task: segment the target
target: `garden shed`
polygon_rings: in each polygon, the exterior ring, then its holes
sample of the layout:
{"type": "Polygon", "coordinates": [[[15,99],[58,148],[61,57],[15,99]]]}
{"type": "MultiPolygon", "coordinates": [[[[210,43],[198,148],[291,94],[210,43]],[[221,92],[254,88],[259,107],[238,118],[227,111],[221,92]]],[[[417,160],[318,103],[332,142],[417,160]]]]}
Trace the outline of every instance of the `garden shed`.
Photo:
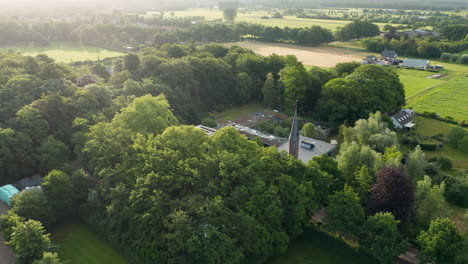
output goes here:
{"type": "Polygon", "coordinates": [[[9,205],[11,205],[11,199],[15,194],[19,193],[19,190],[17,188],[10,184],[0,187],[0,199],[9,205]]]}

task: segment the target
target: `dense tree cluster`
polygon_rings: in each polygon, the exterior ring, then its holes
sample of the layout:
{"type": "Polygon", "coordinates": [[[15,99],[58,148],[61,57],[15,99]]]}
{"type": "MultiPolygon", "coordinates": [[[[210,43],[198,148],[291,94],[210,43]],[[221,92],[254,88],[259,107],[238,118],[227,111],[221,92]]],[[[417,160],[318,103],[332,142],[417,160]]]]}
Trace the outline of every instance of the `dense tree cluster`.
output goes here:
{"type": "Polygon", "coordinates": [[[357,39],[365,37],[371,37],[379,35],[380,31],[378,25],[372,23],[367,21],[356,20],[341,27],[336,30],[336,38],[340,40],[346,40],[357,39]]]}

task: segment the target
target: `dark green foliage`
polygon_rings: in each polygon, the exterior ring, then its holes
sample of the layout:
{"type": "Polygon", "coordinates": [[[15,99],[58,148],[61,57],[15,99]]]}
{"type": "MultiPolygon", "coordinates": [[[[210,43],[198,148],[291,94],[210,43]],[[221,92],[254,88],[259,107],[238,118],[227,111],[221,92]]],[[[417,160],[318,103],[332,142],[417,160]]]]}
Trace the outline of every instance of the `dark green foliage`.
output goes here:
{"type": "Polygon", "coordinates": [[[453,165],[451,159],[446,156],[437,156],[439,157],[435,157],[429,160],[431,162],[435,162],[439,168],[443,170],[444,171],[449,171],[452,169],[453,165]]]}
{"type": "Polygon", "coordinates": [[[453,127],[449,132],[447,135],[448,142],[452,145],[457,148],[459,145],[459,144],[463,139],[466,133],[464,128],[460,127],[453,127]]]}
{"type": "Polygon", "coordinates": [[[468,64],[468,56],[466,55],[462,55],[461,59],[460,57],[460,62],[463,64],[468,64]]]}
{"type": "Polygon", "coordinates": [[[374,257],[384,264],[387,263],[394,263],[394,258],[398,256],[406,251],[406,243],[404,243],[401,235],[398,230],[397,225],[400,221],[395,220],[394,216],[388,212],[378,213],[372,216],[369,216],[363,227],[363,231],[360,237],[360,245],[364,248],[374,257]]]}
{"type": "Polygon", "coordinates": [[[418,258],[423,262],[427,262],[446,263],[446,264],[453,263],[456,256],[461,252],[463,239],[456,228],[454,223],[449,218],[439,218],[439,219],[432,221],[427,231],[422,231],[417,238],[421,248],[418,258]]]}
{"type": "Polygon", "coordinates": [[[353,73],[355,70],[361,66],[361,63],[357,62],[345,62],[343,63],[337,63],[334,68],[334,69],[336,72],[337,76],[341,77],[342,76],[345,74],[346,75],[353,73]]]}
{"type": "Polygon", "coordinates": [[[16,195],[12,199],[12,212],[26,219],[31,219],[39,221],[47,226],[54,222],[54,217],[55,213],[50,206],[46,197],[42,189],[35,188],[30,190],[25,190],[16,195]]]}
{"type": "Polygon", "coordinates": [[[343,27],[337,29],[335,34],[338,39],[343,40],[357,39],[359,38],[376,36],[380,33],[380,29],[377,25],[367,21],[362,21],[358,20],[347,24],[343,27]]]}
{"type": "Polygon", "coordinates": [[[200,130],[186,126],[169,128],[160,135],[148,139],[140,138],[134,145],[136,153],[122,159],[121,164],[126,164],[117,168],[105,167],[99,174],[99,195],[92,203],[103,203],[108,208],[102,216],[102,208],[91,214],[99,217],[92,222],[98,226],[107,226],[104,230],[109,238],[142,263],[162,262],[167,263],[237,263],[248,256],[265,255],[285,251],[290,237],[301,233],[317,205],[313,182],[321,178],[321,171],[307,167],[299,161],[273,148],[261,148],[255,143],[238,134],[234,128],[225,128],[210,137],[200,130]],[[125,226],[132,226],[130,231],[125,226]]]}
{"type": "Polygon", "coordinates": [[[468,175],[464,174],[465,173],[461,173],[459,174],[448,179],[449,180],[445,194],[447,201],[458,206],[468,208],[468,175]]]}
{"type": "Polygon", "coordinates": [[[378,111],[391,113],[399,110],[405,103],[405,95],[403,87],[396,73],[389,69],[375,65],[365,65],[358,68],[351,74],[343,78],[333,79],[326,84],[323,89],[316,109],[322,118],[327,119],[332,122],[340,123],[346,120],[351,123],[361,118],[365,118],[372,112],[378,111]]]}
{"type": "Polygon", "coordinates": [[[58,217],[63,217],[73,211],[73,196],[70,192],[74,192],[73,184],[69,176],[63,172],[57,170],[53,170],[45,177],[42,183],[42,188],[47,199],[49,204],[56,213],[58,217]]]}
{"type": "Polygon", "coordinates": [[[211,127],[216,127],[217,125],[216,121],[211,117],[207,117],[203,119],[202,120],[201,124],[204,126],[211,127]]]}
{"type": "Polygon", "coordinates": [[[361,226],[365,219],[364,211],[359,200],[358,194],[354,192],[352,188],[346,185],[345,184],[344,190],[337,192],[330,197],[330,201],[327,210],[326,227],[330,230],[338,233],[348,238],[356,238],[361,230],[361,226]]]}
{"type": "Polygon", "coordinates": [[[441,57],[439,58],[444,61],[449,61],[452,55],[453,54],[447,53],[442,53],[441,57]]]}

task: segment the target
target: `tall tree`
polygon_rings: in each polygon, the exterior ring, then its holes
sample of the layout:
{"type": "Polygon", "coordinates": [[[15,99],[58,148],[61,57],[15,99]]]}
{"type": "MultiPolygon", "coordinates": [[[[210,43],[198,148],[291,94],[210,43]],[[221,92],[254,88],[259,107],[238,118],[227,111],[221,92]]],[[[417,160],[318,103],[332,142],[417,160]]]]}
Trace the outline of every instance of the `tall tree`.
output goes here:
{"type": "Polygon", "coordinates": [[[19,193],[12,198],[12,207],[11,211],[20,216],[26,219],[31,219],[39,221],[44,224],[48,225],[54,222],[54,214],[42,189],[35,188],[30,190],[25,190],[19,193]]]}
{"type": "Polygon", "coordinates": [[[426,175],[423,180],[417,181],[416,192],[416,211],[418,222],[425,226],[429,226],[430,221],[435,219],[436,216],[441,214],[441,212],[443,213],[445,201],[444,195],[445,193],[445,183],[443,182],[439,185],[432,185],[432,181],[430,177],[426,175]]]}
{"type": "Polygon", "coordinates": [[[405,168],[407,173],[414,179],[420,179],[424,176],[425,172],[425,170],[428,164],[425,153],[421,150],[420,145],[416,146],[413,152],[411,152],[406,162],[405,168]]]}
{"type": "Polygon", "coordinates": [[[397,226],[398,222],[390,212],[381,212],[369,217],[364,224],[363,229],[364,230],[360,238],[360,245],[370,252],[370,254],[380,261],[380,263],[387,264],[394,263],[394,258],[406,251],[406,243],[404,243],[401,235],[398,230],[397,226]]]}
{"type": "Polygon", "coordinates": [[[415,189],[412,181],[407,174],[403,172],[400,168],[394,167],[386,167],[377,173],[376,183],[372,186],[371,193],[371,199],[369,205],[370,210],[373,212],[390,212],[399,220],[406,221],[413,211],[413,209],[415,198],[415,189]]]}
{"type": "Polygon", "coordinates": [[[70,194],[74,192],[72,183],[70,177],[65,173],[61,171],[57,170],[53,170],[45,177],[42,183],[42,187],[50,205],[59,217],[63,217],[72,211],[72,207],[73,195],[70,194]]]}
{"type": "Polygon", "coordinates": [[[326,227],[332,231],[337,232],[348,238],[355,238],[359,233],[361,226],[365,219],[364,211],[359,200],[358,194],[354,192],[352,188],[348,186],[345,186],[344,190],[337,192],[330,197],[330,201],[327,210],[326,227]]]}
{"type": "Polygon", "coordinates": [[[29,264],[41,259],[44,251],[50,250],[51,246],[51,242],[48,234],[45,234],[45,230],[41,223],[37,221],[33,220],[29,220],[25,222],[19,222],[17,226],[13,228],[13,232],[11,236],[11,240],[7,244],[12,247],[15,253],[17,260],[17,264],[29,264]]]}
{"type": "Polygon", "coordinates": [[[417,239],[420,244],[421,248],[418,258],[423,262],[450,263],[454,263],[454,260],[457,255],[462,249],[462,243],[463,239],[452,221],[448,218],[440,218],[432,221],[427,231],[421,231],[417,239]]]}
{"type": "Polygon", "coordinates": [[[237,10],[234,8],[225,8],[223,11],[223,16],[225,21],[230,22],[234,22],[235,19],[237,15],[237,10]]]}

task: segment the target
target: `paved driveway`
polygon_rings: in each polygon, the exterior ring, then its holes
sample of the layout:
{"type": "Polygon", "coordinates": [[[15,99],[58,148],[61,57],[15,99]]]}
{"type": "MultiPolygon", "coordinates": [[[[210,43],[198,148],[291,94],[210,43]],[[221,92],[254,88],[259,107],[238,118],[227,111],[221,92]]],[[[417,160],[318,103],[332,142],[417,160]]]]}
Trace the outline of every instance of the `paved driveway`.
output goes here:
{"type": "MultiPolygon", "coordinates": [[[[15,264],[16,260],[15,256],[13,252],[9,247],[5,245],[2,237],[0,235],[0,264],[15,264]]],[[[0,201],[0,215],[6,214],[9,209],[9,208],[4,202],[0,201]]]]}

